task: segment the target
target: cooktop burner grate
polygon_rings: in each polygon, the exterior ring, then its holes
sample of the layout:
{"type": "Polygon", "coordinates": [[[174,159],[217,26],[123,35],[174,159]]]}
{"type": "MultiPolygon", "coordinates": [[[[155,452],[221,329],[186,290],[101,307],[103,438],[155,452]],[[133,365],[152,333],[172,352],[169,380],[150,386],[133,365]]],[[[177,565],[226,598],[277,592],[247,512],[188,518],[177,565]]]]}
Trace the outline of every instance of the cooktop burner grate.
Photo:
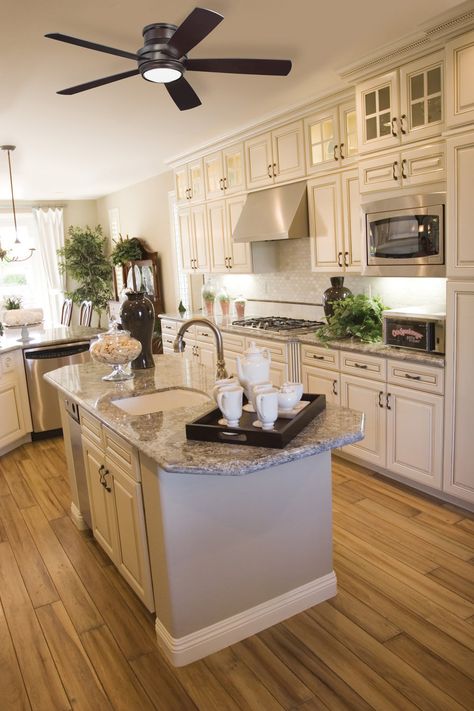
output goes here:
{"type": "Polygon", "coordinates": [[[248,328],[257,329],[274,332],[293,331],[310,331],[324,325],[322,321],[313,321],[309,320],[283,317],[261,317],[249,318],[233,321],[232,325],[248,328]]]}

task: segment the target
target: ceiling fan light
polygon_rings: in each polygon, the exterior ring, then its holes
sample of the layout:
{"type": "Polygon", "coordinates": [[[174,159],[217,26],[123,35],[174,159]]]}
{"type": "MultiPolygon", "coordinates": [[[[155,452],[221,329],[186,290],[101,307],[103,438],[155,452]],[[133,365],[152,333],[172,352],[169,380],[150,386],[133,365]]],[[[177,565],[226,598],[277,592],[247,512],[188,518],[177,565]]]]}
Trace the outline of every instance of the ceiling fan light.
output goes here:
{"type": "Polygon", "coordinates": [[[169,67],[159,66],[148,68],[143,72],[143,77],[147,80],[156,83],[169,83],[177,80],[182,77],[182,72],[177,69],[169,67]]]}

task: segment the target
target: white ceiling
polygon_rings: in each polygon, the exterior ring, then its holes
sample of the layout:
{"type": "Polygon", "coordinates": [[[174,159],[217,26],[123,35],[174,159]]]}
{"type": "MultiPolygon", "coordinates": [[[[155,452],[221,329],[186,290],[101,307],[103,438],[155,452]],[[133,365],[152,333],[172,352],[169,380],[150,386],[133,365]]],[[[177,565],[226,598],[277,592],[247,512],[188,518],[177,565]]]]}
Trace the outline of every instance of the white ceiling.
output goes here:
{"type": "MultiPolygon", "coordinates": [[[[190,53],[190,57],[241,57],[286,58],[293,60],[293,69],[288,77],[243,76],[192,72],[186,76],[203,102],[201,107],[180,113],[163,86],[152,84],[137,76],[73,96],[58,96],[57,90],[136,67],[132,61],[43,38],[44,33],[59,32],[133,52],[142,46],[142,29],[146,24],[163,21],[179,24],[196,5],[192,0],[2,0],[2,21],[0,27],[0,143],[18,146],[12,157],[16,199],[53,200],[96,198],[165,171],[164,161],[268,115],[342,86],[336,70],[413,31],[421,24],[458,4],[458,0],[341,0],[321,2],[314,0],[209,0],[209,8],[224,14],[224,21],[190,53]]],[[[9,197],[6,154],[0,153],[0,199],[9,197]]]]}

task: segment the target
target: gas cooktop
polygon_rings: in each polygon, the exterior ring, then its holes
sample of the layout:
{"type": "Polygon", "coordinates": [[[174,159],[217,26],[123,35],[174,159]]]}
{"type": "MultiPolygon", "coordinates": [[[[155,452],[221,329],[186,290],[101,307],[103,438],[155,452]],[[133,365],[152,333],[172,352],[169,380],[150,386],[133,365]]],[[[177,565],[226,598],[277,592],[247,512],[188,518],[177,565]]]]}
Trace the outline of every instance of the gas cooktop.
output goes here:
{"type": "Polygon", "coordinates": [[[318,328],[325,324],[320,321],[314,321],[302,319],[279,317],[257,317],[253,318],[249,318],[233,321],[232,325],[246,328],[262,330],[272,333],[284,334],[291,333],[305,333],[318,328]]]}

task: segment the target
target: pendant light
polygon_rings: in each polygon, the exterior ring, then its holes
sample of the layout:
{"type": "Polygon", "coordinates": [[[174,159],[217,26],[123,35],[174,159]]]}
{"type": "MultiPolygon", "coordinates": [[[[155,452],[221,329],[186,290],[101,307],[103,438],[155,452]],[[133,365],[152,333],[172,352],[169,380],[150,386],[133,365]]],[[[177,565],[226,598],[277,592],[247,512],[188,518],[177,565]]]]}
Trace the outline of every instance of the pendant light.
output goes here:
{"type": "MultiPolygon", "coordinates": [[[[14,197],[11,162],[11,151],[15,150],[16,146],[10,145],[0,146],[1,150],[6,151],[8,160],[11,197],[11,204],[13,216],[15,232],[15,237],[14,246],[17,247],[21,244],[18,235],[16,212],[14,197]]],[[[3,249],[0,242],[0,261],[11,262],[18,262],[25,261],[30,258],[35,250],[34,248],[29,248],[29,253],[24,256],[19,256],[16,251],[3,249]]]]}

